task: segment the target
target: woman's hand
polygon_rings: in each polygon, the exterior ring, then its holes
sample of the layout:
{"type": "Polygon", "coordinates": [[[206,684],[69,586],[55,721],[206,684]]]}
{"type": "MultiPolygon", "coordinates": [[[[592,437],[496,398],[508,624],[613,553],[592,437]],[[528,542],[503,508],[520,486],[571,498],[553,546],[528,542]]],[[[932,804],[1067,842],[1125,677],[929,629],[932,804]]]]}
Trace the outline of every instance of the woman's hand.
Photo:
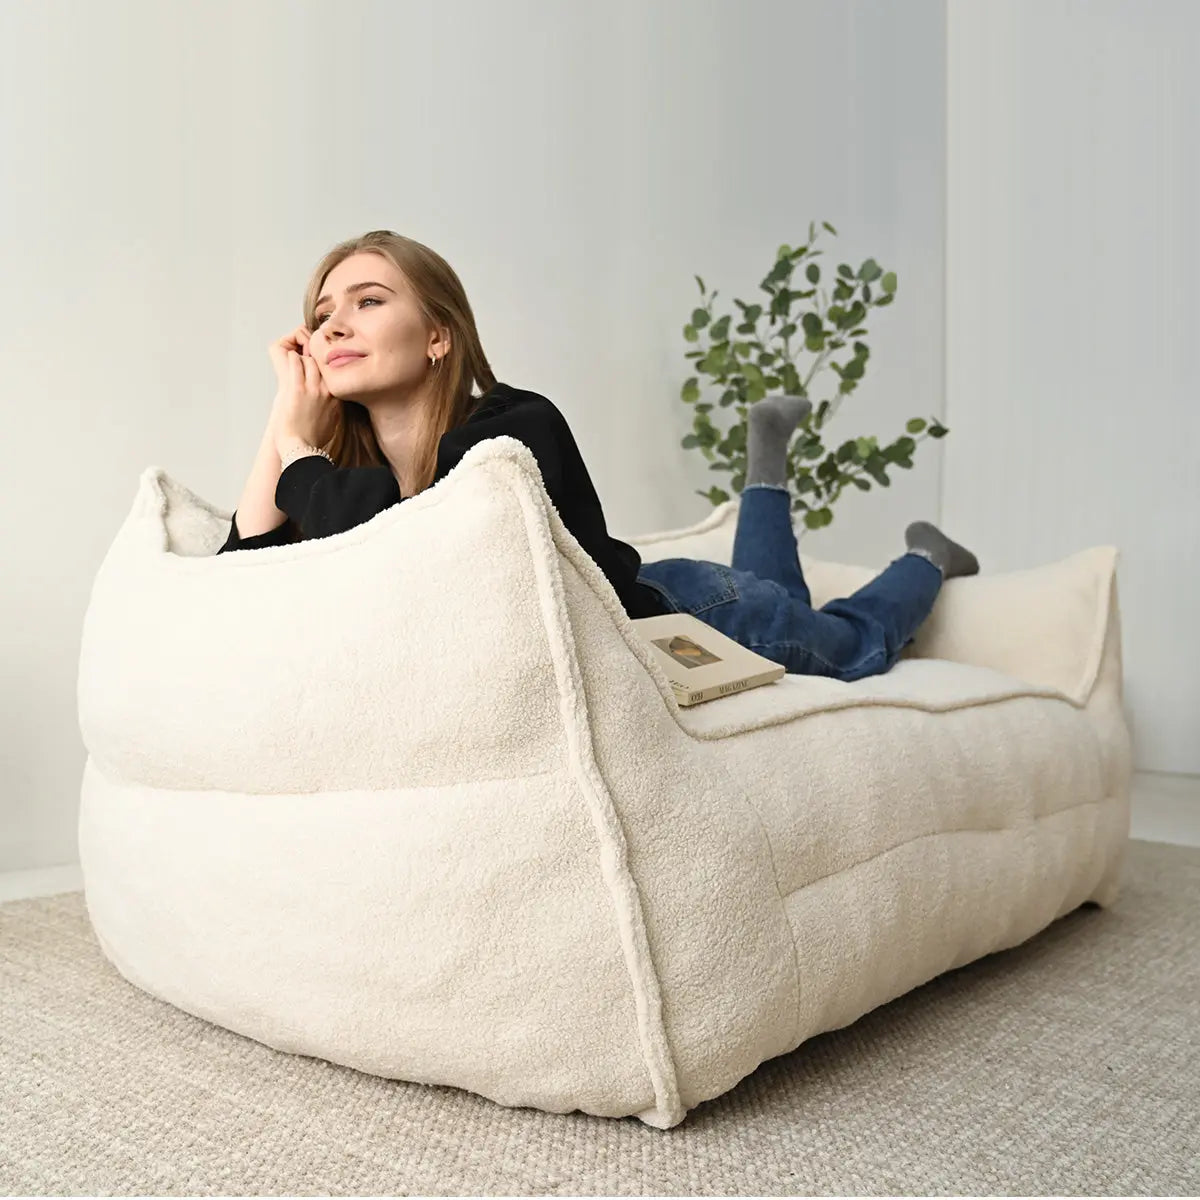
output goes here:
{"type": "Polygon", "coordinates": [[[310,332],[302,325],[269,346],[268,352],[276,372],[278,387],[270,418],[276,449],[280,454],[298,439],[321,448],[331,440],[342,418],[342,403],[332,396],[326,385],[319,366],[308,350],[310,332]]]}

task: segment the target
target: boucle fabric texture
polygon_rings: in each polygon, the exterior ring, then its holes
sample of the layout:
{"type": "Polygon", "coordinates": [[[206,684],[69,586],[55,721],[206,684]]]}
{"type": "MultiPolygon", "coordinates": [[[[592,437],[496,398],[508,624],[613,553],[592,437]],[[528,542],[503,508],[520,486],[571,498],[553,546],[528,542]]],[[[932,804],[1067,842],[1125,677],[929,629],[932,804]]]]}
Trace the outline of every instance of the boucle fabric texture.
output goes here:
{"type": "MultiPolygon", "coordinates": [[[[1128,839],[1132,748],[1124,714],[1115,546],[1097,546],[1033,569],[949,579],[916,638],[889,673],[851,682],[797,675],[727,698],[683,709],[604,575],[562,525],[527,446],[505,436],[480,442],[433,488],[333,537],[216,556],[231,518],[154,466],[142,472],[132,507],[97,572],[84,620],[78,680],[79,721],[86,751],[78,839],[88,914],[104,953],[126,980],[173,1005],[282,1051],[319,1057],[380,1076],[464,1088],[505,1105],[637,1119],[665,1130],[772,1058],[858,1017],[946,971],[1024,941],[1084,902],[1113,903],[1128,839]]],[[[691,528],[629,539],[645,560],[681,555],[730,562],[736,499],[691,528]]],[[[801,557],[815,606],[862,586],[878,569],[801,557]]]]}

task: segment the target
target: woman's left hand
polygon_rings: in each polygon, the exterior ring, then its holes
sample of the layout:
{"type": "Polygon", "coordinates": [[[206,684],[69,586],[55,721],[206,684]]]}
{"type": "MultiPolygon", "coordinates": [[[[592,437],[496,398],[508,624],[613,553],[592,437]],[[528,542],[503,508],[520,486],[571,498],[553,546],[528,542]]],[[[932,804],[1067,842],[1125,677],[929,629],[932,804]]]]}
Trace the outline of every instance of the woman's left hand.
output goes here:
{"type": "Polygon", "coordinates": [[[281,447],[285,441],[291,444],[297,439],[320,448],[332,439],[341,418],[341,402],[331,395],[315,359],[308,353],[306,344],[302,353],[288,351],[288,362],[292,371],[291,386],[281,386],[276,396],[272,414],[276,449],[282,454],[281,447]]]}

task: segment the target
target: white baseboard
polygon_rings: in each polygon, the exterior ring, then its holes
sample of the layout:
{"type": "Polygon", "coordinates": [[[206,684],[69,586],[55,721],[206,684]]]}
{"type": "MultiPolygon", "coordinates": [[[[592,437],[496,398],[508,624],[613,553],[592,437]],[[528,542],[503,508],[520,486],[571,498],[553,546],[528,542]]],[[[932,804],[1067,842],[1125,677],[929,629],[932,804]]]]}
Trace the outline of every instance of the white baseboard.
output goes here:
{"type": "MultiPolygon", "coordinates": [[[[1130,837],[1137,839],[1200,847],[1200,776],[1138,772],[1134,775],[1130,837]]],[[[81,890],[83,886],[81,867],[76,863],[50,868],[0,873],[0,903],[81,890]]]]}
{"type": "Polygon", "coordinates": [[[1151,772],[1134,772],[1132,789],[1130,836],[1136,839],[1200,847],[1200,776],[1151,772]]]}
{"type": "Polygon", "coordinates": [[[81,866],[77,863],[62,866],[13,872],[0,873],[0,903],[57,894],[62,892],[83,890],[81,866]]]}

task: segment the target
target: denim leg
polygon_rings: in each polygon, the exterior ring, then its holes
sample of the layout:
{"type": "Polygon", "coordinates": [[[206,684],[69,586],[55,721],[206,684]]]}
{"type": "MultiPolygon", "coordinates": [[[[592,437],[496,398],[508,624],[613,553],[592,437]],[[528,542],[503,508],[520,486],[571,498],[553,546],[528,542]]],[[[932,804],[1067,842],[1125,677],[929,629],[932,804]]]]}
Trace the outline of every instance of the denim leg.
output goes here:
{"type": "Polygon", "coordinates": [[[849,681],[889,671],[929,615],[942,586],[943,570],[927,556],[911,551],[901,556],[849,597],[834,599],[815,611],[801,572],[786,490],[772,485],[752,485],[743,491],[731,566],[683,557],[643,563],[638,577],[663,594],[671,611],[689,613],[760,655],[785,666],[789,673],[822,675],[849,681]]]}
{"type": "Polygon", "coordinates": [[[878,673],[887,672],[897,660],[901,651],[910,643],[929,614],[940,591],[944,577],[942,569],[927,557],[909,551],[893,561],[878,575],[850,596],[829,601],[819,611],[824,614],[840,617],[858,627],[866,644],[873,644],[882,655],[878,673]]]}
{"type": "Polygon", "coordinates": [[[810,591],[803,577],[791,516],[789,488],[770,484],[750,484],[742,489],[733,546],[731,566],[737,570],[748,571],[762,579],[773,580],[782,586],[790,596],[806,605],[811,603],[810,591]]]}

